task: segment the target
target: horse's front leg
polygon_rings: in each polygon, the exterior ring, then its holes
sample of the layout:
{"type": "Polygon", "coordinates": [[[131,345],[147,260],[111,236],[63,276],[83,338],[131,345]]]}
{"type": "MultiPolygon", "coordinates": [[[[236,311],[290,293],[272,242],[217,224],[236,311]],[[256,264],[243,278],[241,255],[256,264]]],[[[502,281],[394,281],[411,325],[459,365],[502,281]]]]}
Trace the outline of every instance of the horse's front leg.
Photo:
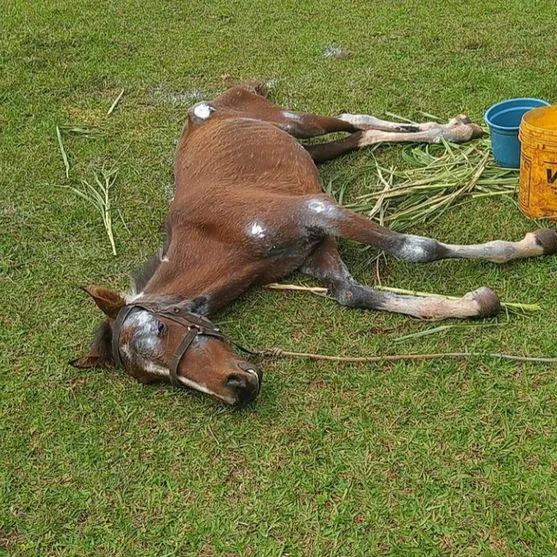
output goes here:
{"type": "Polygon", "coordinates": [[[406,295],[402,295],[376,290],[355,281],[348,271],[338,253],[335,240],[329,238],[310,256],[301,269],[301,271],[317,279],[327,287],[329,295],[343,305],[354,308],[393,312],[414,316],[418,318],[440,320],[450,318],[462,319],[480,317],[489,317],[497,315],[501,309],[498,297],[491,289],[484,287],[469,293],[458,299],[449,299],[438,296],[421,297],[406,295]]]}

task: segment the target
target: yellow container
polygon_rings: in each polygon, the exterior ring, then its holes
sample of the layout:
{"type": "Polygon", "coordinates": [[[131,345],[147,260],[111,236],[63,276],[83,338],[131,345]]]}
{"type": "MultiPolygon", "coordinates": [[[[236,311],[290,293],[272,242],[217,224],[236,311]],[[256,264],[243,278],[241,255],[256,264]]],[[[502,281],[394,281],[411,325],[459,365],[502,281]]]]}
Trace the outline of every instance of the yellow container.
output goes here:
{"type": "Polygon", "coordinates": [[[557,219],[557,106],[535,108],[525,114],[520,125],[519,136],[521,147],[519,200],[519,207],[526,216],[533,218],[550,218],[557,219]]]}

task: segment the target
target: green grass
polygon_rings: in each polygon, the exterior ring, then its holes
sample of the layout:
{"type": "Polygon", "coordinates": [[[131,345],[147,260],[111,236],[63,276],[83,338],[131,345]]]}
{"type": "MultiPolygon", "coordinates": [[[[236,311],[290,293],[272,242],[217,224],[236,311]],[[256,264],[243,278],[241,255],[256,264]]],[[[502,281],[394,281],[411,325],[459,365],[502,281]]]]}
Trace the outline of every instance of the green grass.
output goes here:
{"type": "MultiPolygon", "coordinates": [[[[0,175],[2,184],[0,494],[0,543],[8,554],[354,555],[385,554],[556,554],[557,451],[555,370],[547,366],[476,360],[364,366],[288,361],[267,362],[263,393],[254,407],[233,412],[205,398],[166,386],[145,387],[116,371],[77,371],[66,364],[86,349],[100,314],[75,285],[96,284],[125,289],[129,273],[160,245],[174,147],[189,104],[223,90],[223,77],[275,79],[274,100],[290,107],[329,115],[346,110],[380,115],[386,110],[412,117],[422,110],[448,118],[463,111],[478,121],[489,104],[510,96],[536,96],[556,101],[554,2],[502,1],[262,2],[27,1],[4,1],[0,42],[0,175]],[[112,195],[130,230],[113,214],[116,258],[95,208],[59,186],[77,186],[102,167],[119,169],[112,195]],[[328,45],[349,49],[354,55],[340,61],[321,56],[328,45]],[[60,126],[71,170],[67,180],[55,127],[60,126]],[[96,134],[64,133],[69,127],[96,128],[96,134]],[[126,91],[110,116],[106,114],[122,89],[126,91]]],[[[254,290],[216,318],[232,337],[255,346],[273,346],[333,354],[460,350],[555,355],[557,262],[550,258],[501,266],[478,262],[441,262],[419,267],[390,259],[382,269],[382,282],[394,286],[456,295],[489,284],[507,301],[540,303],[544,311],[528,316],[513,315],[506,326],[457,328],[392,344],[393,340],[430,326],[401,316],[347,310],[317,296],[254,290]]],[[[522,217],[512,200],[492,199],[450,211],[442,219],[413,231],[460,243],[522,236],[537,225],[522,217]]],[[[359,246],[344,244],[344,257],[360,280],[373,284],[374,274],[359,246]]],[[[323,183],[371,161],[363,151],[323,167],[323,183]]],[[[386,164],[402,162],[397,147],[375,152],[386,164]]],[[[360,194],[358,182],[348,196],[360,194]]]]}

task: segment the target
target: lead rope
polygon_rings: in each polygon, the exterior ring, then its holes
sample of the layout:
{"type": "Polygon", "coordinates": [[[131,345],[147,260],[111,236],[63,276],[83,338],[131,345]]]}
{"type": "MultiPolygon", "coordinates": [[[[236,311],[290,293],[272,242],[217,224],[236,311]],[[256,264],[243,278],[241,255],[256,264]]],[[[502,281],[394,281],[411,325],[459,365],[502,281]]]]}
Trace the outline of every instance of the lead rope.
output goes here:
{"type": "Polygon", "coordinates": [[[545,357],[522,356],[502,353],[458,352],[418,354],[402,354],[375,356],[334,356],[319,354],[287,351],[277,347],[257,350],[248,350],[235,343],[233,344],[250,354],[266,358],[291,358],[332,361],[347,363],[391,362],[405,360],[413,361],[437,359],[465,359],[475,357],[480,357],[525,362],[553,364],[557,363],[557,358],[545,357]]]}

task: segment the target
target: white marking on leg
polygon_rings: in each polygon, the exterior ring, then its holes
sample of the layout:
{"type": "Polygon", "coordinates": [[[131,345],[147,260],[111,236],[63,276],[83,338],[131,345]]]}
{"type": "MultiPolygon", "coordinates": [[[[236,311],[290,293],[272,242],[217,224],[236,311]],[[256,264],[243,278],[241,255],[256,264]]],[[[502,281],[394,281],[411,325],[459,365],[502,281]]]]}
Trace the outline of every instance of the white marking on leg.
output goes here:
{"type": "Polygon", "coordinates": [[[381,133],[376,130],[369,129],[363,132],[358,142],[358,146],[361,147],[372,145],[380,141],[381,133]]]}
{"type": "Polygon", "coordinates": [[[409,262],[425,262],[430,260],[433,255],[432,250],[435,241],[424,237],[413,235],[406,235],[402,245],[394,254],[396,257],[409,262]]]}
{"type": "Polygon", "coordinates": [[[343,113],[336,116],[336,118],[349,123],[356,127],[366,127],[373,126],[377,121],[377,119],[369,115],[359,114],[343,113]]]}
{"type": "Polygon", "coordinates": [[[307,202],[307,209],[312,212],[319,215],[330,216],[338,216],[338,209],[335,204],[324,201],[314,199],[307,202]]]}
{"type": "Polygon", "coordinates": [[[387,311],[409,315],[423,319],[440,320],[450,318],[461,318],[477,317],[480,312],[480,307],[478,302],[473,298],[473,293],[470,293],[458,299],[447,299],[440,297],[433,296],[421,298],[420,297],[395,295],[387,294],[379,308],[387,311]]]}
{"type": "Polygon", "coordinates": [[[536,242],[536,236],[532,233],[528,233],[520,242],[514,242],[499,240],[490,241],[483,244],[463,245],[459,245],[445,244],[453,257],[472,259],[483,259],[497,263],[505,263],[514,259],[541,256],[544,252],[543,247],[536,242]]]}

